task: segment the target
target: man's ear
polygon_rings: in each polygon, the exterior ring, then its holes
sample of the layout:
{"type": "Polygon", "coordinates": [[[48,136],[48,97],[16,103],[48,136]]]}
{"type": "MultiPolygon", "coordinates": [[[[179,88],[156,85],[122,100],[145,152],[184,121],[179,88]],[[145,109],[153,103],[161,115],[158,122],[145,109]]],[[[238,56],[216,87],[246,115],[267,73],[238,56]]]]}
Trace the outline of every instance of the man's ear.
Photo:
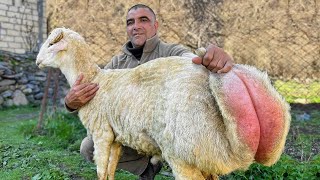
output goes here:
{"type": "Polygon", "coordinates": [[[159,21],[155,20],[154,26],[156,30],[157,33],[158,30],[158,22],[159,21]]]}

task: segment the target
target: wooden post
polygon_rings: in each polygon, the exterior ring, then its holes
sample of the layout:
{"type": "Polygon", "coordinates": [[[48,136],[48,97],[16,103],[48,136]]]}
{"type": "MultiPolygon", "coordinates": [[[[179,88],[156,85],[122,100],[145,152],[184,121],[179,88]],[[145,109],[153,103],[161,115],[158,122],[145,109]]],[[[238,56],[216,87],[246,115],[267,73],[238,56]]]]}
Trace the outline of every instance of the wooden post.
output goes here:
{"type": "Polygon", "coordinates": [[[38,122],[36,130],[39,132],[42,128],[43,121],[43,117],[46,110],[46,105],[47,101],[48,91],[50,86],[50,82],[52,73],[52,69],[51,67],[48,71],[47,79],[47,83],[44,90],[44,94],[42,100],[41,107],[41,111],[40,113],[38,122]]]}

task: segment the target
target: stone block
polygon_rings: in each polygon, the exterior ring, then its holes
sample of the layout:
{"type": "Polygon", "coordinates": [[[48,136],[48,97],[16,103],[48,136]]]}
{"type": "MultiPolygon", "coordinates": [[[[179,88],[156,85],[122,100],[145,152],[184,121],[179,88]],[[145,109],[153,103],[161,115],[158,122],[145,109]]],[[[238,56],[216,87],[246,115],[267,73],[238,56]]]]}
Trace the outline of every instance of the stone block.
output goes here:
{"type": "Polygon", "coordinates": [[[27,51],[24,49],[14,49],[15,54],[16,53],[23,54],[27,51]]]}
{"type": "Polygon", "coordinates": [[[1,94],[2,97],[4,98],[8,98],[12,97],[13,93],[13,91],[11,90],[7,90],[2,93],[1,94]]]}
{"type": "Polygon", "coordinates": [[[6,13],[9,18],[16,18],[20,17],[20,14],[16,12],[13,12],[7,11],[7,13],[6,13]]]}
{"type": "Polygon", "coordinates": [[[4,48],[6,47],[2,48],[1,49],[1,50],[11,52],[15,51],[14,50],[10,48],[4,48]]]}
{"type": "Polygon", "coordinates": [[[14,3],[15,6],[18,7],[22,5],[22,1],[25,1],[23,0],[15,0],[14,3]]]}
{"type": "MultiPolygon", "coordinates": [[[[1,23],[1,27],[5,29],[13,29],[14,25],[13,27],[13,24],[9,23],[1,23]]],[[[0,13],[0,15],[1,15],[1,14],[0,13]]]]}
{"type": "MultiPolygon", "coordinates": [[[[24,90],[28,87],[25,85],[18,85],[18,87],[17,88],[23,91],[24,90]]],[[[18,82],[19,82],[19,81],[18,80],[18,82]]]]}
{"type": "Polygon", "coordinates": [[[33,15],[29,14],[27,16],[26,14],[26,19],[29,20],[31,20],[32,22],[33,18],[33,15]]]}
{"type": "Polygon", "coordinates": [[[7,48],[8,47],[8,43],[6,42],[0,41],[0,48],[7,48]]]}
{"type": "Polygon", "coordinates": [[[42,71],[39,71],[35,73],[36,76],[45,77],[48,75],[46,73],[42,71]]]}
{"type": "Polygon", "coordinates": [[[3,77],[7,79],[18,79],[23,76],[23,72],[18,73],[9,75],[4,75],[1,77],[3,77]]]}
{"type": "Polygon", "coordinates": [[[9,86],[0,86],[0,93],[1,93],[9,89],[9,86]]]}
{"type": "Polygon", "coordinates": [[[13,91],[14,90],[16,89],[16,85],[11,85],[10,84],[9,89],[13,91]]]}
{"type": "Polygon", "coordinates": [[[46,77],[35,77],[35,80],[38,81],[46,81],[46,77]]]}
{"type": "Polygon", "coordinates": [[[21,31],[25,31],[25,29],[23,29],[21,24],[15,24],[13,29],[16,30],[21,31]]]}
{"type": "Polygon", "coordinates": [[[8,86],[16,83],[16,81],[14,80],[5,79],[0,82],[0,86],[8,86]]]}
{"type": "Polygon", "coordinates": [[[24,93],[21,92],[23,91],[17,90],[13,93],[13,104],[17,106],[23,105],[27,105],[28,103],[28,101],[24,93]]]}
{"type": "Polygon", "coordinates": [[[7,42],[14,42],[14,37],[6,35],[7,36],[5,36],[0,40],[7,42]]]}
{"type": "Polygon", "coordinates": [[[31,84],[38,85],[41,83],[38,81],[32,80],[34,81],[30,81],[31,84]]]}
{"type": "Polygon", "coordinates": [[[9,6],[9,11],[14,12],[18,12],[18,7],[14,6],[9,6]]]}
{"type": "Polygon", "coordinates": [[[13,0],[2,0],[0,4],[8,5],[12,6],[13,4],[13,0]]]}
{"type": "Polygon", "coordinates": [[[25,19],[24,22],[24,26],[34,26],[35,24],[36,23],[31,20],[25,19]]]}
{"type": "Polygon", "coordinates": [[[6,101],[2,104],[6,107],[10,107],[13,106],[13,100],[12,99],[9,99],[5,100],[6,101]]]}
{"type": "Polygon", "coordinates": [[[17,24],[21,24],[22,23],[22,19],[18,18],[9,18],[9,23],[17,24]]]}
{"type": "Polygon", "coordinates": [[[1,10],[0,8],[0,15],[3,16],[7,16],[7,11],[5,10],[1,10]]]}
{"type": "Polygon", "coordinates": [[[24,39],[22,37],[18,36],[19,37],[14,37],[14,41],[18,43],[23,43],[24,41],[24,39]]]}
{"type": "Polygon", "coordinates": [[[21,36],[20,32],[16,30],[12,30],[11,29],[7,30],[7,35],[12,36],[21,36]]]}
{"type": "Polygon", "coordinates": [[[4,4],[0,3],[0,9],[4,10],[8,10],[9,8],[10,7],[6,4],[4,4]]]}
{"type": "Polygon", "coordinates": [[[34,102],[35,99],[33,94],[31,94],[27,96],[28,101],[30,102],[34,102]]]}
{"type": "Polygon", "coordinates": [[[9,45],[10,48],[14,48],[19,49],[21,48],[21,43],[10,42],[9,45]]]}
{"type": "Polygon", "coordinates": [[[35,85],[29,83],[29,84],[26,85],[28,89],[29,88],[34,89],[35,85]]]}
{"type": "Polygon", "coordinates": [[[6,35],[7,35],[7,30],[5,29],[0,29],[0,38],[6,35]]]}
{"type": "Polygon", "coordinates": [[[31,9],[24,6],[23,6],[19,8],[19,12],[25,14],[31,14],[32,10],[31,9]]]}
{"type": "Polygon", "coordinates": [[[1,15],[0,16],[0,21],[1,23],[6,22],[10,21],[9,20],[9,18],[5,16],[1,15]]]}
{"type": "Polygon", "coordinates": [[[33,92],[36,93],[40,92],[40,88],[36,85],[33,89],[33,92]]]}
{"type": "Polygon", "coordinates": [[[18,26],[18,24],[14,26],[14,29],[18,30],[22,32],[26,32],[27,30],[27,28],[25,24],[25,20],[23,25],[19,24],[18,26]]]}
{"type": "Polygon", "coordinates": [[[27,95],[32,93],[33,92],[31,88],[27,88],[23,90],[23,93],[27,94],[27,95]]]}
{"type": "Polygon", "coordinates": [[[35,76],[30,74],[28,74],[27,77],[29,81],[34,81],[35,80],[35,76]]]}
{"type": "Polygon", "coordinates": [[[33,97],[37,100],[41,100],[42,99],[44,94],[41,92],[37,94],[33,97]]]}

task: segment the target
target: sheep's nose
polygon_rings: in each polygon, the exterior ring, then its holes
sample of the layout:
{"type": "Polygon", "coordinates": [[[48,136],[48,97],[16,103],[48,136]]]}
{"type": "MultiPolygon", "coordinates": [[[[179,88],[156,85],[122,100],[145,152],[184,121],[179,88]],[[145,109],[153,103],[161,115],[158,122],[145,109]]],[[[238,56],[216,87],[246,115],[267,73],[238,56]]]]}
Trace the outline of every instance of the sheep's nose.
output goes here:
{"type": "Polygon", "coordinates": [[[39,66],[40,64],[40,62],[38,61],[36,61],[36,65],[39,66]]]}

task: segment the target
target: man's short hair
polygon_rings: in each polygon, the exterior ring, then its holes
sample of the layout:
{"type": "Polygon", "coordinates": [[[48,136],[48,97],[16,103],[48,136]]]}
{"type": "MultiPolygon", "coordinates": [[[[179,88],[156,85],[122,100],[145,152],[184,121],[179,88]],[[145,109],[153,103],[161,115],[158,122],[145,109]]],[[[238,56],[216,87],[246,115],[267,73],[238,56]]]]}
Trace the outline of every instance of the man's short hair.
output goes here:
{"type": "Polygon", "coordinates": [[[146,8],[150,11],[151,11],[155,19],[156,19],[156,16],[154,12],[149,6],[142,4],[137,4],[129,8],[129,9],[127,13],[128,14],[130,10],[134,9],[135,10],[141,8],[146,8]]]}

